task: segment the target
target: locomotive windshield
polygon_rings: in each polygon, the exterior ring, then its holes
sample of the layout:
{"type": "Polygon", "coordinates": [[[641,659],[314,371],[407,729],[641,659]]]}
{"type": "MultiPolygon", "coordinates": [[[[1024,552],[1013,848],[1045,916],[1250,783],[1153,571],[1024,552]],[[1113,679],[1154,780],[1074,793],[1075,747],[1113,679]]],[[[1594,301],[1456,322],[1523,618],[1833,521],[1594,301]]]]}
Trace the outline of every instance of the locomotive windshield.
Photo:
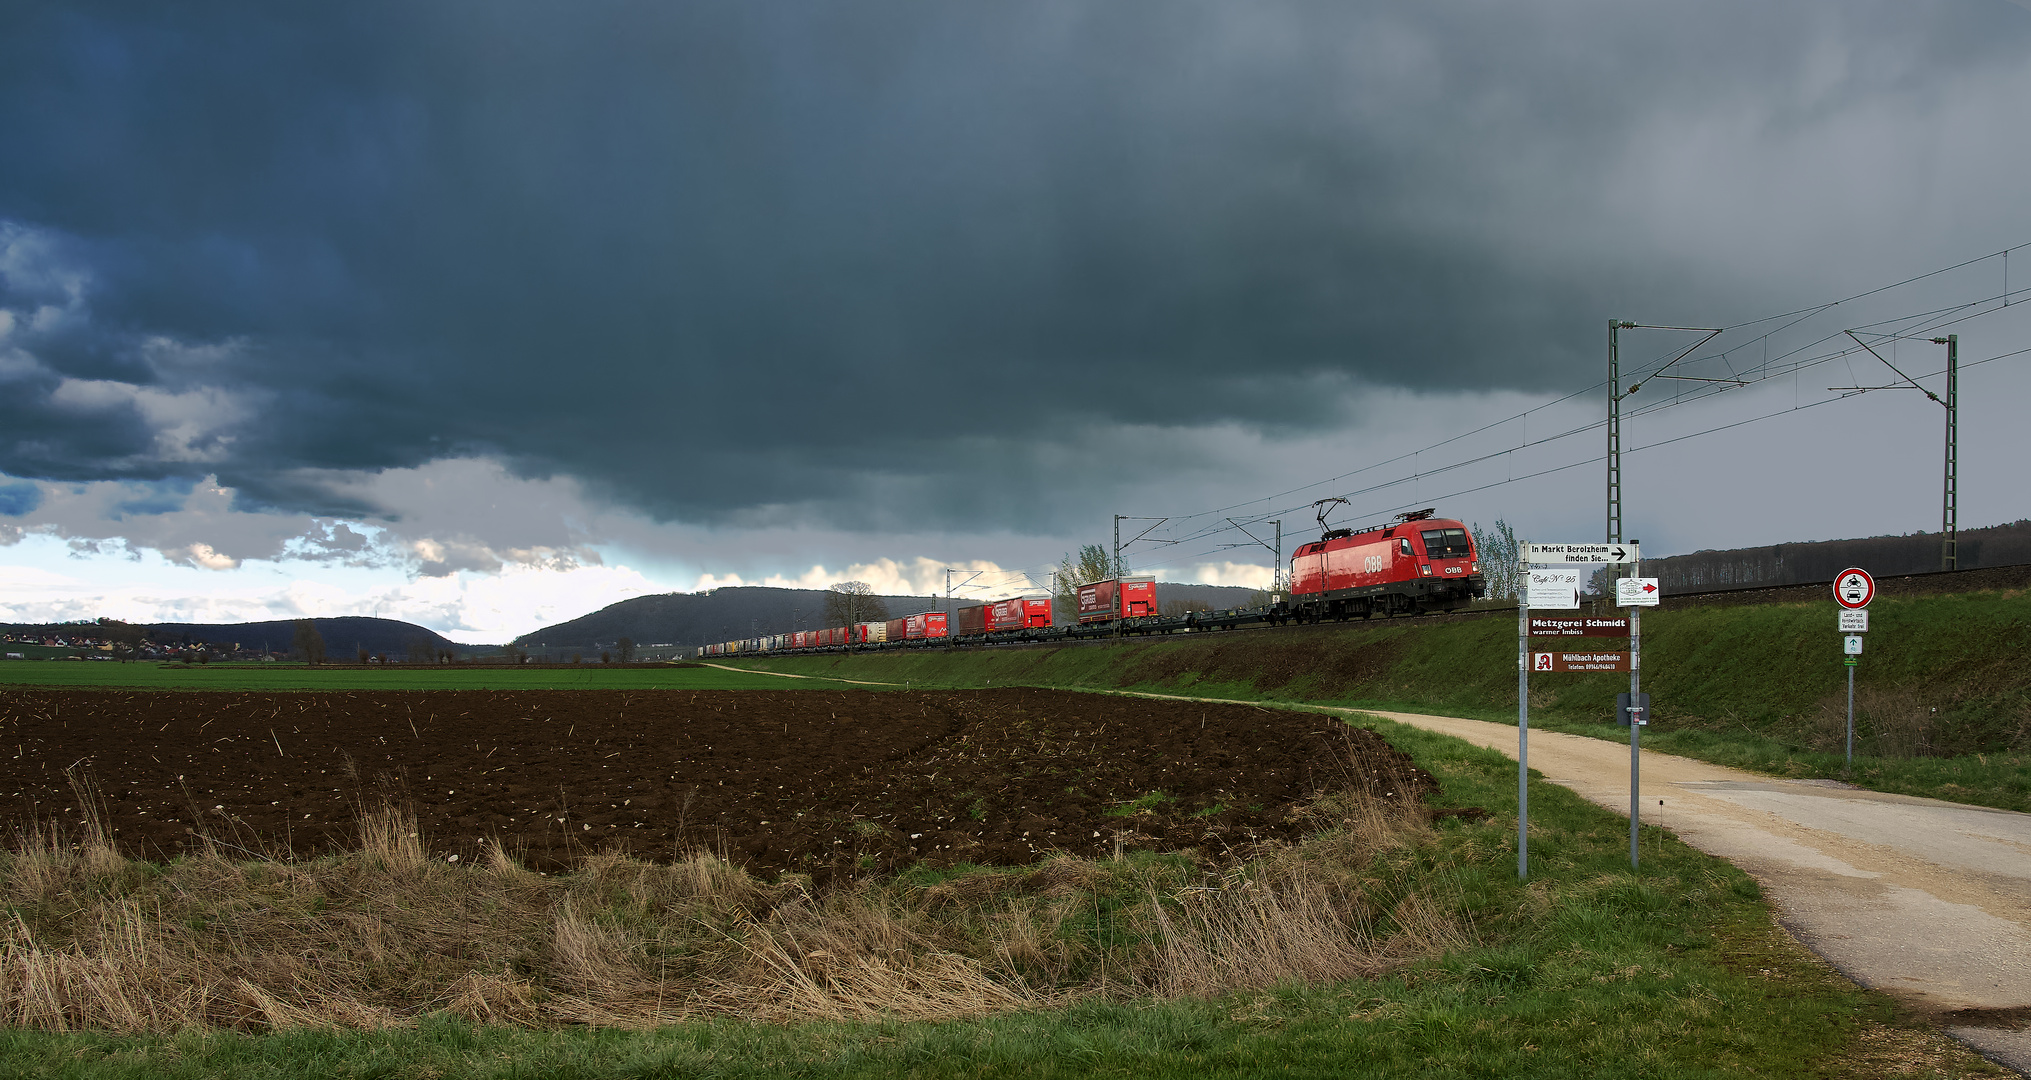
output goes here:
{"type": "Polygon", "coordinates": [[[1457,528],[1423,531],[1422,536],[1428,557],[1434,559],[1457,558],[1467,558],[1470,554],[1470,543],[1465,530],[1457,528]]]}

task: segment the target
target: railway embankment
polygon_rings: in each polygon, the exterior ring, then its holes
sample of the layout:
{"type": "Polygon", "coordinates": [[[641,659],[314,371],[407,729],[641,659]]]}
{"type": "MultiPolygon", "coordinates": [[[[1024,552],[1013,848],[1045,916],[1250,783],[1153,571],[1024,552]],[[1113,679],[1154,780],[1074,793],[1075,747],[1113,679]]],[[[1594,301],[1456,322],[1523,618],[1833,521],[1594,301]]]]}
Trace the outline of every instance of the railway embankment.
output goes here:
{"type": "MultiPolygon", "coordinates": [[[[1846,764],[1847,686],[1832,598],[1803,596],[1756,603],[1665,604],[1643,618],[1641,673],[1655,709],[1645,745],[1707,761],[1782,775],[1846,777],[1866,787],[2020,810],[2031,809],[2031,600],[2021,587],[1891,595],[1878,599],[1856,681],[1854,766],[1846,764]]],[[[1516,626],[1512,618],[1425,618],[1131,639],[1104,646],[933,649],[770,659],[742,664],[771,670],[938,687],[1025,685],[1108,691],[1136,690],[1281,703],[1328,704],[1435,713],[1514,723],[1516,712],[1516,626]]],[[[1615,694],[1629,687],[1622,673],[1561,674],[1534,677],[1531,690],[1532,725],[1607,738],[1627,739],[1612,723],[1615,694]]]]}

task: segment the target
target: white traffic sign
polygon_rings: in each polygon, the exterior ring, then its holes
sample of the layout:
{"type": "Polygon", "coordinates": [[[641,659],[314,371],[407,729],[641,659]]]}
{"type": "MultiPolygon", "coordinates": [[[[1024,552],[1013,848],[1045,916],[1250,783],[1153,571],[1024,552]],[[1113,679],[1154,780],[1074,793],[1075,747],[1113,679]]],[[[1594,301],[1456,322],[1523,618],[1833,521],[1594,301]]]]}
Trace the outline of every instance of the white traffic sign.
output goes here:
{"type": "Polygon", "coordinates": [[[1864,638],[1860,635],[1849,635],[1844,638],[1844,654],[1850,656],[1862,655],[1864,638]]]}
{"type": "Polygon", "coordinates": [[[1837,602],[1845,609],[1857,609],[1866,608],[1873,598],[1877,587],[1873,578],[1867,571],[1858,568],[1847,568],[1837,575],[1834,584],[1834,591],[1837,602]]]}
{"type": "Polygon", "coordinates": [[[1659,578],[1622,578],[1616,580],[1616,602],[1618,606],[1626,607],[1637,606],[1658,606],[1660,593],[1659,578]]]}
{"type": "Polygon", "coordinates": [[[1869,630],[1869,612],[1865,609],[1855,609],[1853,610],[1843,610],[1838,613],[1838,631],[1844,634],[1865,633],[1869,630]]]}
{"type": "Polygon", "coordinates": [[[1576,570],[1532,570],[1529,574],[1526,595],[1526,606],[1531,609],[1575,610],[1580,607],[1581,572],[1576,570]]]}
{"type": "Polygon", "coordinates": [[[1523,545],[1522,561],[1527,564],[1606,564],[1629,563],[1640,560],[1639,545],[1635,543],[1617,544],[1567,544],[1527,543],[1523,545]]]}

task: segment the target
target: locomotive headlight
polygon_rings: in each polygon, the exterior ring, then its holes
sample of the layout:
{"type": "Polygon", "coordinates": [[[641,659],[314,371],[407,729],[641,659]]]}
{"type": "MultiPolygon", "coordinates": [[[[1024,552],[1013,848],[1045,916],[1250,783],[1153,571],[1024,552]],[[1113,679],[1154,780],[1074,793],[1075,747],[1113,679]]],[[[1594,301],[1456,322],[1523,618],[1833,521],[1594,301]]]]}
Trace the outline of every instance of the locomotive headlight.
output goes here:
{"type": "Polygon", "coordinates": [[[1470,562],[1470,572],[1478,572],[1478,562],[1470,562]]]}

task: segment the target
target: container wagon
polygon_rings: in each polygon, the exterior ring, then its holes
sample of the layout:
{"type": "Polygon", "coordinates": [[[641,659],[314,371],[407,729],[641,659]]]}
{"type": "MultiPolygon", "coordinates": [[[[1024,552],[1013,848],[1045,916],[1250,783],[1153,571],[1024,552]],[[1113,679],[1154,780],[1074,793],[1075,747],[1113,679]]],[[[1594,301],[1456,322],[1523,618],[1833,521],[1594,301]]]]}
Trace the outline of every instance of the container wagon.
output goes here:
{"type": "Polygon", "coordinates": [[[1078,622],[1084,624],[1154,616],[1159,613],[1154,578],[1117,578],[1077,586],[1078,622]]]}

